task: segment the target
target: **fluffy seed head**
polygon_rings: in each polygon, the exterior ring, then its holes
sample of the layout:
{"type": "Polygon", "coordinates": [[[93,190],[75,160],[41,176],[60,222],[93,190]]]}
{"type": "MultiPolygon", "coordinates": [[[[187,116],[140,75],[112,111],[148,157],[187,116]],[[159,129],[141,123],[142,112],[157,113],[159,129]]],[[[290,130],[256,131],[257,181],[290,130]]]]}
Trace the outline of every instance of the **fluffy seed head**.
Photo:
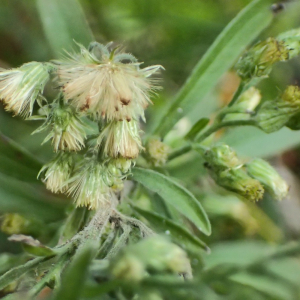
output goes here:
{"type": "Polygon", "coordinates": [[[25,118],[31,115],[32,113],[34,103],[37,98],[40,97],[46,84],[49,79],[49,68],[45,64],[37,62],[31,62],[21,66],[21,67],[8,70],[0,69],[0,98],[4,101],[5,105],[5,109],[12,112],[17,115],[18,114],[25,118]]]}
{"type": "Polygon", "coordinates": [[[65,192],[67,188],[67,183],[70,177],[73,167],[73,159],[71,155],[67,153],[60,152],[54,159],[47,164],[43,166],[38,175],[38,178],[44,172],[44,177],[43,181],[46,185],[46,188],[54,193],[65,192]]]}
{"type": "Polygon", "coordinates": [[[143,149],[139,133],[138,122],[134,120],[129,122],[125,121],[115,121],[108,123],[99,136],[97,142],[98,147],[103,147],[103,151],[105,155],[113,158],[124,157],[122,158],[132,159],[138,156],[140,150],[143,149]]]}
{"type": "Polygon", "coordinates": [[[85,146],[84,141],[86,137],[85,126],[81,119],[79,115],[74,108],[60,101],[52,104],[45,121],[43,125],[33,132],[36,133],[46,129],[50,129],[50,132],[45,139],[43,143],[47,142],[48,140],[52,140],[53,149],[56,152],[60,150],[67,151],[77,151],[81,150],[85,146]]]}
{"type": "Polygon", "coordinates": [[[99,209],[105,202],[109,202],[112,196],[113,190],[116,186],[120,186],[120,181],[122,181],[121,174],[119,178],[116,174],[112,174],[105,164],[101,164],[94,158],[86,158],[75,170],[75,174],[69,181],[69,186],[68,193],[75,197],[76,207],[85,206],[91,209],[99,209]]]}
{"type": "Polygon", "coordinates": [[[150,94],[158,88],[154,86],[155,80],[148,78],[153,74],[163,67],[158,65],[140,69],[140,64],[132,54],[127,54],[116,48],[111,51],[108,46],[104,46],[98,43],[92,43],[89,50],[80,45],[81,54],[68,54],[68,59],[61,61],[55,61],[58,66],[58,80],[59,84],[63,89],[64,96],[73,106],[82,111],[87,111],[96,118],[104,118],[108,120],[130,120],[133,118],[137,119],[140,117],[144,118],[144,109],[151,103],[150,94]]]}

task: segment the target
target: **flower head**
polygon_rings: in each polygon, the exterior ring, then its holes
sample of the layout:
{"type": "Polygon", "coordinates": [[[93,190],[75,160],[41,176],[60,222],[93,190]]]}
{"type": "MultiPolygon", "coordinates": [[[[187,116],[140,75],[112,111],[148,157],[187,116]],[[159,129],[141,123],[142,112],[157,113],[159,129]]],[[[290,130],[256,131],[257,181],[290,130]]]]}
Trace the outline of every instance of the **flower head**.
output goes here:
{"type": "Polygon", "coordinates": [[[85,126],[80,117],[73,107],[67,104],[63,103],[63,101],[59,101],[52,104],[49,112],[48,112],[46,120],[42,126],[37,129],[34,133],[50,128],[50,132],[42,143],[46,142],[51,139],[55,153],[59,150],[70,151],[77,151],[81,150],[85,146],[84,141],[86,137],[85,126]]]}
{"type": "Polygon", "coordinates": [[[137,158],[140,150],[143,149],[139,133],[138,121],[133,120],[129,122],[127,121],[114,121],[107,124],[100,134],[97,141],[98,146],[102,148],[105,155],[111,157],[116,158],[121,157],[129,159],[137,158]]]}
{"type": "Polygon", "coordinates": [[[101,207],[105,202],[109,202],[112,196],[113,191],[116,187],[120,187],[122,182],[122,174],[120,173],[116,174],[116,173],[113,174],[106,164],[98,162],[97,158],[88,158],[83,160],[75,170],[75,174],[69,181],[69,185],[68,194],[72,194],[74,196],[77,207],[84,206],[88,207],[90,209],[97,209],[101,207]]]}
{"type": "Polygon", "coordinates": [[[168,158],[169,150],[170,150],[169,146],[165,144],[157,137],[152,137],[148,140],[147,145],[147,151],[150,158],[154,165],[155,166],[163,166],[166,162],[168,158]]]}
{"type": "Polygon", "coordinates": [[[266,40],[258,43],[251,48],[245,55],[241,57],[236,66],[237,71],[241,78],[245,81],[250,80],[256,77],[267,77],[271,71],[273,64],[280,61],[285,61],[289,59],[289,49],[285,43],[274,38],[269,38],[266,40]]]}
{"type": "Polygon", "coordinates": [[[284,126],[288,126],[292,129],[299,129],[299,119],[298,115],[300,112],[300,88],[296,86],[288,86],[284,92],[279,98],[274,101],[265,101],[255,116],[255,118],[258,127],[267,133],[271,133],[280,129],[284,126]]]}
{"type": "Polygon", "coordinates": [[[87,111],[97,118],[101,117],[110,120],[130,120],[134,118],[144,117],[144,110],[151,102],[150,97],[150,93],[156,89],[154,86],[155,81],[149,78],[152,74],[157,72],[162,67],[157,65],[141,69],[140,64],[132,54],[127,54],[116,48],[110,51],[108,46],[104,46],[98,43],[93,43],[88,50],[80,45],[80,54],[69,55],[69,59],[62,61],[57,61],[58,67],[58,80],[63,89],[64,96],[73,106],[82,111],[87,111]]]}
{"type": "Polygon", "coordinates": [[[40,97],[46,84],[49,79],[49,67],[45,64],[38,62],[31,62],[21,66],[21,67],[8,70],[0,69],[0,98],[4,101],[6,110],[14,112],[15,115],[19,114],[25,117],[31,116],[32,112],[34,103],[37,98],[40,97]]]}
{"type": "Polygon", "coordinates": [[[43,181],[46,183],[46,188],[50,190],[55,193],[61,192],[65,192],[67,188],[67,183],[70,177],[74,165],[72,156],[68,153],[60,152],[54,159],[47,164],[43,166],[38,175],[38,178],[44,172],[44,177],[43,181]]]}
{"type": "Polygon", "coordinates": [[[260,181],[263,185],[270,193],[275,199],[281,200],[287,196],[289,189],[288,185],[271,165],[267,162],[258,158],[253,160],[247,164],[247,171],[250,176],[260,181]]]}

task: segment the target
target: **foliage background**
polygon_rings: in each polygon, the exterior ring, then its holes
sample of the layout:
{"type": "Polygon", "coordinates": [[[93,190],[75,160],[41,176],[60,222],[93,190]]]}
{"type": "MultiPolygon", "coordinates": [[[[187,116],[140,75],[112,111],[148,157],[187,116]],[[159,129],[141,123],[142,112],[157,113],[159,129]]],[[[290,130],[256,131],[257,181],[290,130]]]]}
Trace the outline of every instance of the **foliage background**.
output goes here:
{"type": "MultiPolygon", "coordinates": [[[[44,61],[60,56],[62,47],[69,50],[73,47],[73,38],[86,46],[93,35],[95,40],[105,43],[111,41],[125,45],[127,50],[145,62],[144,66],[161,63],[166,69],[162,74],[164,89],[154,101],[154,105],[148,110],[147,123],[143,129],[146,133],[159,117],[160,113],[180,88],[195,65],[227,23],[250,1],[242,0],[216,0],[212,1],[198,0],[150,0],[146,1],[138,0],[80,0],[80,7],[75,0],[38,0],[34,1],[2,0],[0,4],[0,67],[16,67],[31,60],[44,61]]],[[[174,161],[167,168],[172,176],[176,177],[201,200],[212,222],[213,234],[209,237],[202,237],[212,250],[211,254],[204,259],[209,268],[226,263],[242,266],[271,253],[277,245],[284,245],[300,238],[300,212],[299,185],[300,159],[299,155],[300,133],[284,129],[268,136],[254,128],[239,128],[222,133],[221,138],[244,157],[262,156],[272,161],[291,186],[290,198],[279,204],[266,197],[259,205],[259,209],[242,206],[233,195],[218,196],[205,188],[207,180],[201,161],[193,154],[174,161]]],[[[24,122],[5,112],[1,106],[0,113],[0,129],[2,136],[0,151],[0,213],[15,212],[42,224],[37,235],[47,240],[54,234],[64,218],[68,199],[51,195],[34,177],[38,168],[32,156],[43,162],[47,161],[52,155],[49,145],[40,146],[44,135],[29,135],[38,124],[31,122],[24,122]],[[25,156],[15,147],[11,149],[5,135],[29,151],[25,156]]],[[[261,299],[298,299],[300,292],[297,283],[300,279],[300,261],[296,258],[285,257],[271,263],[268,270],[284,281],[277,292],[273,283],[262,272],[259,285],[254,279],[240,277],[235,280],[258,291],[261,299]]],[[[238,78],[231,72],[224,76],[218,84],[192,112],[177,124],[174,130],[167,136],[166,141],[172,146],[180,145],[179,138],[200,118],[211,114],[228,101],[238,84],[238,78]]],[[[277,64],[269,78],[260,85],[264,99],[272,99],[288,84],[300,83],[300,59],[296,58],[286,64],[277,64]]],[[[260,39],[278,34],[286,30],[300,26],[299,13],[300,3],[287,3],[285,11],[277,15],[272,25],[261,34],[260,39]]],[[[20,253],[22,248],[7,241],[7,234],[0,232],[0,253],[20,253]]],[[[215,281],[219,292],[226,291],[223,281],[215,281]]],[[[50,98],[53,93],[50,89],[45,92],[50,98]]]]}

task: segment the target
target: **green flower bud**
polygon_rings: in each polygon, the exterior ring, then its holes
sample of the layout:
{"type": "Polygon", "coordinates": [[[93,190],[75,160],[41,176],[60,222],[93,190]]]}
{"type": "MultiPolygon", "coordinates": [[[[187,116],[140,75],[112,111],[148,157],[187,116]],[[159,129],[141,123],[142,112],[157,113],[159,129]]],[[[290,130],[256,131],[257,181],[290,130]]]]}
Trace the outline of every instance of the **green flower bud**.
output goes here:
{"type": "Polygon", "coordinates": [[[283,33],[278,36],[276,40],[284,42],[287,47],[289,50],[289,58],[292,58],[300,54],[300,28],[297,28],[283,33]]]}
{"type": "Polygon", "coordinates": [[[237,72],[243,81],[248,81],[256,77],[267,77],[271,71],[273,64],[280,61],[286,61],[289,57],[289,50],[284,42],[276,40],[275,38],[268,38],[267,40],[260,42],[252,47],[245,55],[241,57],[236,66],[237,72]]]}
{"type": "Polygon", "coordinates": [[[220,173],[213,173],[213,177],[216,183],[220,186],[230,191],[234,192],[247,199],[254,202],[263,199],[264,189],[258,180],[253,179],[246,173],[244,169],[231,169],[231,170],[219,172],[220,173]]]}
{"type": "Polygon", "coordinates": [[[285,91],[280,98],[274,101],[266,101],[259,110],[255,118],[258,127],[267,133],[271,133],[280,129],[284,126],[287,125],[293,116],[300,112],[300,91],[299,87],[295,86],[289,86],[285,91]]]}
{"type": "Polygon", "coordinates": [[[50,65],[38,62],[31,62],[25,64],[18,68],[14,68],[9,70],[0,69],[0,98],[4,101],[6,110],[11,111],[24,117],[29,117],[32,113],[33,107],[36,100],[40,97],[49,78],[49,73],[51,69],[50,65]]]}
{"type": "Polygon", "coordinates": [[[276,171],[269,163],[261,159],[254,159],[246,165],[248,174],[252,177],[260,181],[266,190],[277,200],[281,200],[287,196],[289,188],[287,184],[276,171]]]}
{"type": "Polygon", "coordinates": [[[227,145],[219,145],[214,147],[213,147],[205,152],[205,159],[208,164],[215,170],[219,171],[226,170],[232,168],[236,168],[241,167],[242,163],[237,156],[234,150],[227,145]]]}
{"type": "Polygon", "coordinates": [[[130,255],[129,253],[122,257],[116,262],[114,264],[111,272],[114,277],[120,279],[131,281],[139,281],[144,277],[146,273],[143,262],[138,258],[134,255],[130,255]]]}
{"type": "Polygon", "coordinates": [[[162,142],[160,140],[158,137],[152,137],[148,140],[147,147],[147,152],[150,158],[154,165],[155,166],[160,167],[158,166],[162,166],[166,163],[170,149],[169,146],[168,146],[162,142]]]}
{"type": "Polygon", "coordinates": [[[176,274],[181,273],[189,273],[191,272],[189,259],[184,251],[176,245],[158,236],[154,236],[143,240],[134,245],[127,246],[116,258],[111,267],[113,277],[131,280],[141,280],[147,273],[147,271],[162,272],[171,272],[176,274]]]}
{"type": "Polygon", "coordinates": [[[254,87],[251,87],[240,96],[240,97],[233,106],[228,109],[228,112],[223,119],[223,121],[241,120],[246,120],[250,119],[252,114],[254,114],[254,111],[258,104],[260,103],[261,99],[261,95],[259,90],[254,87]]]}
{"type": "Polygon", "coordinates": [[[52,140],[52,144],[55,152],[59,150],[68,151],[79,151],[85,146],[84,141],[86,137],[85,129],[86,127],[82,121],[78,112],[71,106],[63,102],[63,99],[59,99],[59,101],[54,102],[51,106],[50,110],[47,115],[46,120],[43,125],[33,132],[33,134],[40,132],[46,129],[50,129],[50,132],[43,142],[45,144],[48,140],[52,140]]]}
{"type": "Polygon", "coordinates": [[[261,200],[263,196],[264,190],[262,186],[259,181],[252,178],[247,174],[243,166],[243,164],[239,159],[236,154],[229,146],[225,145],[219,145],[207,150],[204,157],[206,161],[206,166],[210,171],[212,177],[218,185],[230,191],[234,192],[251,201],[256,201],[261,200]]]}
{"type": "Polygon", "coordinates": [[[14,213],[8,213],[3,215],[3,219],[1,223],[1,231],[9,235],[17,234],[21,234],[26,232],[30,224],[30,221],[18,214],[14,213]]]}

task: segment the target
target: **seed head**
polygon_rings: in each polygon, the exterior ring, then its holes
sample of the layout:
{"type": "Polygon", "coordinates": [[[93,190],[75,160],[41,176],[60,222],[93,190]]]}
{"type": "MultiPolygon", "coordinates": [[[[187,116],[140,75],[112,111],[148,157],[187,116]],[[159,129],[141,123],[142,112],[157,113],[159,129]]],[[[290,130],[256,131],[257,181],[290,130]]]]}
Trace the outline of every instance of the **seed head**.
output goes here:
{"type": "Polygon", "coordinates": [[[105,202],[109,202],[112,196],[113,191],[112,188],[116,190],[116,187],[120,186],[122,179],[121,172],[118,177],[116,173],[113,174],[106,164],[98,162],[98,159],[94,158],[87,158],[82,161],[75,170],[74,175],[69,181],[69,188],[67,193],[75,197],[76,207],[85,206],[91,209],[99,209],[105,202]]]}
{"type": "Polygon", "coordinates": [[[97,143],[98,147],[103,147],[103,151],[105,155],[113,158],[117,158],[122,157],[128,159],[133,159],[137,157],[141,149],[143,149],[139,133],[138,121],[132,120],[130,121],[114,121],[107,124],[100,134],[98,138],[97,143]]]}
{"type": "Polygon", "coordinates": [[[54,193],[65,192],[68,186],[67,184],[74,166],[73,157],[69,153],[59,152],[55,158],[47,164],[43,166],[38,175],[38,178],[42,174],[44,174],[44,179],[42,180],[46,183],[46,188],[54,193]]]}
{"type": "Polygon", "coordinates": [[[111,51],[108,46],[105,46],[98,43],[92,43],[89,50],[80,45],[80,54],[68,54],[68,58],[62,61],[56,61],[58,68],[58,81],[63,90],[65,98],[77,109],[81,111],[86,111],[93,115],[97,119],[102,118],[108,120],[126,120],[137,119],[140,117],[144,118],[144,110],[151,102],[150,97],[150,93],[156,90],[155,84],[155,80],[148,78],[153,74],[163,67],[157,65],[141,69],[140,64],[132,54],[127,54],[116,48],[111,51]]]}
{"type": "Polygon", "coordinates": [[[34,103],[41,95],[46,84],[49,79],[49,74],[50,70],[48,65],[38,62],[31,62],[21,66],[21,67],[8,70],[0,69],[0,98],[4,101],[6,110],[11,111],[16,115],[20,115],[25,118],[30,116],[32,113],[34,103]]]}
{"type": "Polygon", "coordinates": [[[86,127],[82,121],[79,114],[75,110],[72,106],[66,104],[61,101],[57,101],[51,105],[45,121],[43,125],[33,132],[33,134],[42,131],[46,129],[50,129],[50,132],[47,136],[43,142],[44,143],[52,139],[53,150],[56,152],[60,150],[67,151],[79,151],[85,146],[84,141],[86,137],[85,128],[86,127]]]}

